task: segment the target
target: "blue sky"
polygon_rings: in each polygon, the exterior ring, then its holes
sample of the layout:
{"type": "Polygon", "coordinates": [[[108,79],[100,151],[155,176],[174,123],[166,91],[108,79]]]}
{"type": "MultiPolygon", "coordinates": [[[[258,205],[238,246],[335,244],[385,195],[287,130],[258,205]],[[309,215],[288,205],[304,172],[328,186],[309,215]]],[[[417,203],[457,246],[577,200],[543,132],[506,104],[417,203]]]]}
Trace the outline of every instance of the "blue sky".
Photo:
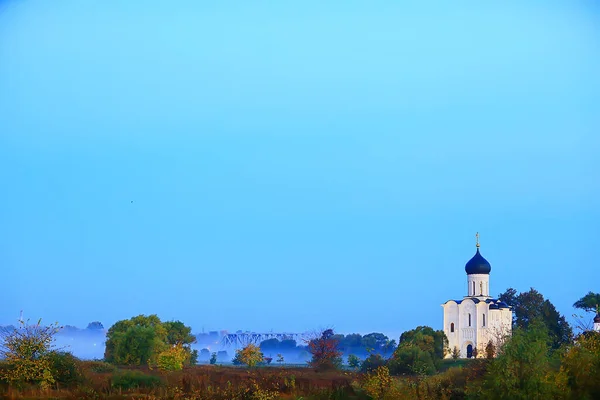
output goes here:
{"type": "Polygon", "coordinates": [[[163,319],[180,319],[194,328],[299,331],[331,326],[344,333],[382,331],[394,336],[419,324],[442,328],[442,302],[466,294],[465,262],[475,253],[474,233],[480,231],[483,255],[492,263],[491,291],[495,295],[511,286],[524,291],[533,285],[569,317],[572,303],[590,290],[598,291],[600,164],[600,10],[592,1],[408,2],[127,1],[82,1],[0,0],[0,267],[5,287],[1,294],[0,323],[13,323],[22,308],[27,316],[83,327],[94,319],[109,324],[142,313],[157,313],[163,319]]]}

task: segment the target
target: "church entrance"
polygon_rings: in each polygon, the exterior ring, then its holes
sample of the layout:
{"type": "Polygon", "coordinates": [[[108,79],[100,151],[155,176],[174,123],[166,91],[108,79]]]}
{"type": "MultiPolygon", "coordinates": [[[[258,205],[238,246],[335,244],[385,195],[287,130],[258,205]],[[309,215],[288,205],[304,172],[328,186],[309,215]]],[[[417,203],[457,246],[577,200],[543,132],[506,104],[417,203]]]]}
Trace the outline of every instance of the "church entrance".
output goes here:
{"type": "Polygon", "coordinates": [[[472,358],[473,354],[473,347],[470,343],[467,347],[467,358],[472,358]]]}

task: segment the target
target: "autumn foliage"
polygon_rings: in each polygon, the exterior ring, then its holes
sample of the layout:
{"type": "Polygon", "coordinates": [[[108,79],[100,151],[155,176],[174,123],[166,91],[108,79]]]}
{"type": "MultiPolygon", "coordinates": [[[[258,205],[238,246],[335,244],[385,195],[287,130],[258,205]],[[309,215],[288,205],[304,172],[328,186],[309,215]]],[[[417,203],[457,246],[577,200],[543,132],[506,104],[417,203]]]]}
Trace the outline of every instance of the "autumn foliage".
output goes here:
{"type": "Polygon", "coordinates": [[[340,367],[342,363],[341,352],[338,348],[338,340],[334,338],[334,334],[332,329],[328,329],[323,331],[319,337],[309,341],[308,345],[308,349],[312,356],[312,359],[309,364],[318,370],[323,370],[336,369],[340,367]]]}

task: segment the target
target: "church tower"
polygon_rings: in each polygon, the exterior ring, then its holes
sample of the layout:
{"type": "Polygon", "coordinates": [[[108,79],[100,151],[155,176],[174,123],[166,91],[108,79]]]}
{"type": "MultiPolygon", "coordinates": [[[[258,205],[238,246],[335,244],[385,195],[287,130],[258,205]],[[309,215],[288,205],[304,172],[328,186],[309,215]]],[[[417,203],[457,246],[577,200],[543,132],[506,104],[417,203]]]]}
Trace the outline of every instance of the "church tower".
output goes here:
{"type": "Polygon", "coordinates": [[[600,332],[600,310],[598,310],[596,315],[593,321],[594,321],[593,330],[596,332],[600,332]]]}
{"type": "Polygon", "coordinates": [[[444,325],[443,329],[448,339],[449,345],[449,352],[446,357],[451,357],[453,352],[458,352],[461,358],[470,358],[478,354],[483,357],[486,347],[491,343],[496,349],[506,337],[512,333],[512,310],[507,304],[490,296],[490,282],[491,264],[480,254],[479,234],[476,233],[476,254],[465,264],[465,271],[467,275],[467,295],[461,300],[450,300],[443,304],[444,312],[444,325]]]}
{"type": "Polygon", "coordinates": [[[489,298],[489,275],[491,271],[491,265],[480,253],[479,235],[477,232],[476,237],[476,254],[469,260],[465,266],[465,270],[467,274],[468,294],[467,292],[467,297],[489,298]]]}

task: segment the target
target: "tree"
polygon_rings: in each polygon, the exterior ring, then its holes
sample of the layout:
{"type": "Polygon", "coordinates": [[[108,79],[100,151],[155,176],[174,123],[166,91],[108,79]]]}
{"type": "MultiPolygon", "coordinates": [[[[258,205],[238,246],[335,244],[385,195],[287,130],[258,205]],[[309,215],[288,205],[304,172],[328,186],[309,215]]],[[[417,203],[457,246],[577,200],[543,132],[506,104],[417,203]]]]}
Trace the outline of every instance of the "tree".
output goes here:
{"type": "Polygon", "coordinates": [[[162,322],[157,315],[140,315],[127,320],[118,321],[108,329],[104,359],[108,362],[123,365],[155,365],[161,353],[176,345],[180,345],[186,354],[185,365],[195,363],[197,359],[197,351],[191,351],[191,343],[195,342],[195,338],[191,333],[191,329],[179,321],[162,322]]]}
{"type": "Polygon", "coordinates": [[[250,344],[240,350],[236,350],[236,356],[242,364],[248,365],[251,368],[255,366],[259,363],[263,361],[263,354],[258,346],[253,345],[255,344],[250,344]]]}
{"type": "Polygon", "coordinates": [[[493,359],[495,355],[496,350],[494,345],[492,341],[489,341],[485,348],[486,358],[489,359],[493,359]]]}
{"type": "Polygon", "coordinates": [[[448,341],[444,332],[440,330],[436,331],[430,327],[424,326],[420,326],[412,330],[404,332],[400,337],[399,344],[388,364],[390,371],[394,374],[413,374],[420,375],[433,374],[438,368],[447,351],[448,341]]]}
{"type": "Polygon", "coordinates": [[[549,354],[550,349],[548,331],[543,323],[535,321],[527,329],[521,328],[516,328],[511,339],[505,343],[502,352],[498,357],[491,361],[486,374],[484,384],[484,398],[504,400],[533,399],[542,399],[553,398],[554,386],[551,377],[551,366],[549,354]]]}
{"type": "MultiPolygon", "coordinates": [[[[215,352],[214,351],[211,355],[209,362],[211,365],[215,365],[217,361],[217,353],[215,352]]],[[[235,365],[235,362],[234,363],[235,365]]]]}
{"type": "Polygon", "coordinates": [[[360,364],[361,364],[360,360],[357,355],[351,354],[349,354],[347,359],[348,365],[351,368],[356,369],[360,368],[360,364]]]}
{"type": "Polygon", "coordinates": [[[594,293],[590,291],[588,293],[573,304],[573,307],[584,310],[586,312],[598,312],[600,305],[600,293],[594,293]]]}
{"type": "Polygon", "coordinates": [[[600,333],[592,331],[581,333],[575,340],[575,345],[569,347],[562,357],[562,362],[561,369],[566,375],[574,398],[579,399],[600,399],[600,333]]]}
{"type": "Polygon", "coordinates": [[[308,350],[312,356],[310,363],[309,361],[310,366],[318,370],[337,369],[342,365],[341,353],[338,349],[338,340],[334,338],[334,334],[332,329],[327,329],[322,332],[320,336],[309,341],[308,344],[308,350]]]}
{"type": "Polygon", "coordinates": [[[533,323],[538,321],[546,327],[550,338],[553,349],[557,349],[563,344],[571,343],[573,338],[573,332],[565,317],[561,315],[550,301],[545,299],[541,293],[532,288],[527,292],[523,292],[517,295],[515,289],[510,288],[505,292],[500,294],[499,299],[512,307],[514,312],[513,323],[513,327],[526,329],[533,323]]]}
{"type": "Polygon", "coordinates": [[[164,371],[177,371],[182,370],[185,362],[188,358],[189,354],[183,347],[181,343],[172,346],[168,349],[160,353],[158,356],[157,364],[160,369],[164,371]]]}
{"type": "Polygon", "coordinates": [[[209,349],[205,348],[201,349],[199,358],[203,360],[204,361],[209,360],[210,356],[210,352],[209,349]]]}
{"type": "Polygon", "coordinates": [[[260,349],[264,352],[276,351],[278,350],[280,345],[280,341],[276,338],[271,338],[273,339],[268,339],[264,341],[262,341],[259,345],[260,349]]]}
{"type": "Polygon", "coordinates": [[[4,359],[8,367],[0,370],[0,377],[12,384],[32,383],[40,385],[44,390],[56,381],[52,373],[52,365],[49,359],[54,348],[55,335],[62,329],[56,324],[48,326],[43,326],[40,319],[37,324],[31,325],[22,320],[17,328],[0,328],[0,358],[4,359]]]}
{"type": "Polygon", "coordinates": [[[277,354],[277,359],[276,361],[281,365],[284,361],[284,356],[281,354],[277,354]]]}
{"type": "Polygon", "coordinates": [[[434,331],[431,327],[425,326],[419,326],[416,328],[402,333],[399,342],[399,346],[408,343],[418,346],[422,350],[431,354],[434,359],[443,359],[446,354],[448,344],[448,340],[444,332],[441,330],[434,331]]]}
{"type": "Polygon", "coordinates": [[[387,362],[380,354],[373,353],[368,356],[361,364],[361,372],[369,372],[373,371],[382,366],[386,366],[387,362]]]}
{"type": "Polygon", "coordinates": [[[374,349],[372,351],[383,355],[387,354],[391,354],[396,348],[396,344],[395,340],[391,340],[385,335],[381,333],[371,333],[362,337],[362,345],[366,348],[374,349]]]}
{"type": "Polygon", "coordinates": [[[86,329],[91,330],[103,330],[104,328],[104,327],[102,323],[98,321],[94,321],[89,323],[86,329]]]}
{"type": "Polygon", "coordinates": [[[454,347],[451,353],[451,358],[454,360],[458,360],[456,359],[460,358],[460,351],[457,346],[454,346],[454,347]]]}

